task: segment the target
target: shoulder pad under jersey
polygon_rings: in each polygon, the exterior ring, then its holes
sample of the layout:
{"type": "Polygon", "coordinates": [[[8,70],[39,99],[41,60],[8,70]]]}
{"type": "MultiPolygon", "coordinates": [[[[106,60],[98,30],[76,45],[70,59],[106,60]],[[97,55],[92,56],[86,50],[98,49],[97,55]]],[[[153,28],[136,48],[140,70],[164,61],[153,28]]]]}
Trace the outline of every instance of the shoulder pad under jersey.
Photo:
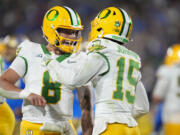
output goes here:
{"type": "Polygon", "coordinates": [[[106,48],[106,47],[101,44],[101,39],[97,39],[95,40],[94,40],[88,44],[88,52],[97,52],[106,48]]]}
{"type": "Polygon", "coordinates": [[[37,46],[37,43],[32,42],[28,40],[23,41],[17,48],[16,51],[16,55],[19,56],[26,56],[30,51],[31,49],[32,51],[32,48],[34,45],[37,46]]]}

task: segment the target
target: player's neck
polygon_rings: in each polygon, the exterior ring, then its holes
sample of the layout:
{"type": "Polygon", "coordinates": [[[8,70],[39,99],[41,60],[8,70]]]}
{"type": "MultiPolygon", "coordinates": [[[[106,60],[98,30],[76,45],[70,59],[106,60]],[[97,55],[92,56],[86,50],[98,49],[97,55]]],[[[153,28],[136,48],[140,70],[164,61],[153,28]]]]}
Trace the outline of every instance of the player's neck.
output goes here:
{"type": "Polygon", "coordinates": [[[59,49],[59,48],[52,45],[48,44],[46,47],[49,52],[53,52],[57,55],[61,55],[66,54],[59,49]]]}

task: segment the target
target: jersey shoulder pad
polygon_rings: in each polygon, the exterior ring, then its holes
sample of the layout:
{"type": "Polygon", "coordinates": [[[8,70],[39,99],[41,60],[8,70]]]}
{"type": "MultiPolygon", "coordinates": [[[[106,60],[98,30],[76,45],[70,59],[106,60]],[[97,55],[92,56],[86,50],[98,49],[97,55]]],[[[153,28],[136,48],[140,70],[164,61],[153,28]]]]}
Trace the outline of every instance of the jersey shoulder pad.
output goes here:
{"type": "Polygon", "coordinates": [[[95,39],[97,40],[94,40],[88,44],[88,52],[97,52],[102,50],[106,48],[106,47],[101,44],[101,40],[99,39],[95,39]]]}
{"type": "Polygon", "coordinates": [[[117,50],[118,52],[122,54],[126,57],[126,56],[131,59],[132,59],[138,63],[141,68],[141,61],[140,57],[137,53],[133,51],[128,49],[125,47],[121,45],[118,45],[117,50]]]}
{"type": "Polygon", "coordinates": [[[28,52],[31,52],[32,48],[33,48],[38,45],[37,44],[37,43],[32,42],[28,40],[23,41],[17,48],[16,51],[16,55],[19,56],[25,56],[30,53],[28,52]]]}

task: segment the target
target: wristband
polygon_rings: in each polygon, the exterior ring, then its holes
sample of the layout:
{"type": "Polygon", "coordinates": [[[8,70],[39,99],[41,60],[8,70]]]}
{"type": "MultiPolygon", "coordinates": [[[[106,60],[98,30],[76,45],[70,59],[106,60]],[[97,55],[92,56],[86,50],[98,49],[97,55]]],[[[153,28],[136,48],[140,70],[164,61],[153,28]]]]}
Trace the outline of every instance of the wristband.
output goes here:
{"type": "Polygon", "coordinates": [[[23,90],[19,93],[19,97],[23,99],[25,99],[32,93],[30,91],[23,89],[25,90],[23,90]]]}

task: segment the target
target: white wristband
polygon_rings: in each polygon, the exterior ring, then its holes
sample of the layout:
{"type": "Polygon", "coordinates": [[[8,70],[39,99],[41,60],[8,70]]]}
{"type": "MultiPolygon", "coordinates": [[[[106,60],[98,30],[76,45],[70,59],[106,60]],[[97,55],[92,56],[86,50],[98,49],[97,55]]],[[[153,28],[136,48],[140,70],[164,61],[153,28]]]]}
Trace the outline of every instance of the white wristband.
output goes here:
{"type": "Polygon", "coordinates": [[[23,89],[25,90],[23,90],[19,93],[19,97],[23,99],[25,99],[32,93],[30,91],[23,89]]]}

